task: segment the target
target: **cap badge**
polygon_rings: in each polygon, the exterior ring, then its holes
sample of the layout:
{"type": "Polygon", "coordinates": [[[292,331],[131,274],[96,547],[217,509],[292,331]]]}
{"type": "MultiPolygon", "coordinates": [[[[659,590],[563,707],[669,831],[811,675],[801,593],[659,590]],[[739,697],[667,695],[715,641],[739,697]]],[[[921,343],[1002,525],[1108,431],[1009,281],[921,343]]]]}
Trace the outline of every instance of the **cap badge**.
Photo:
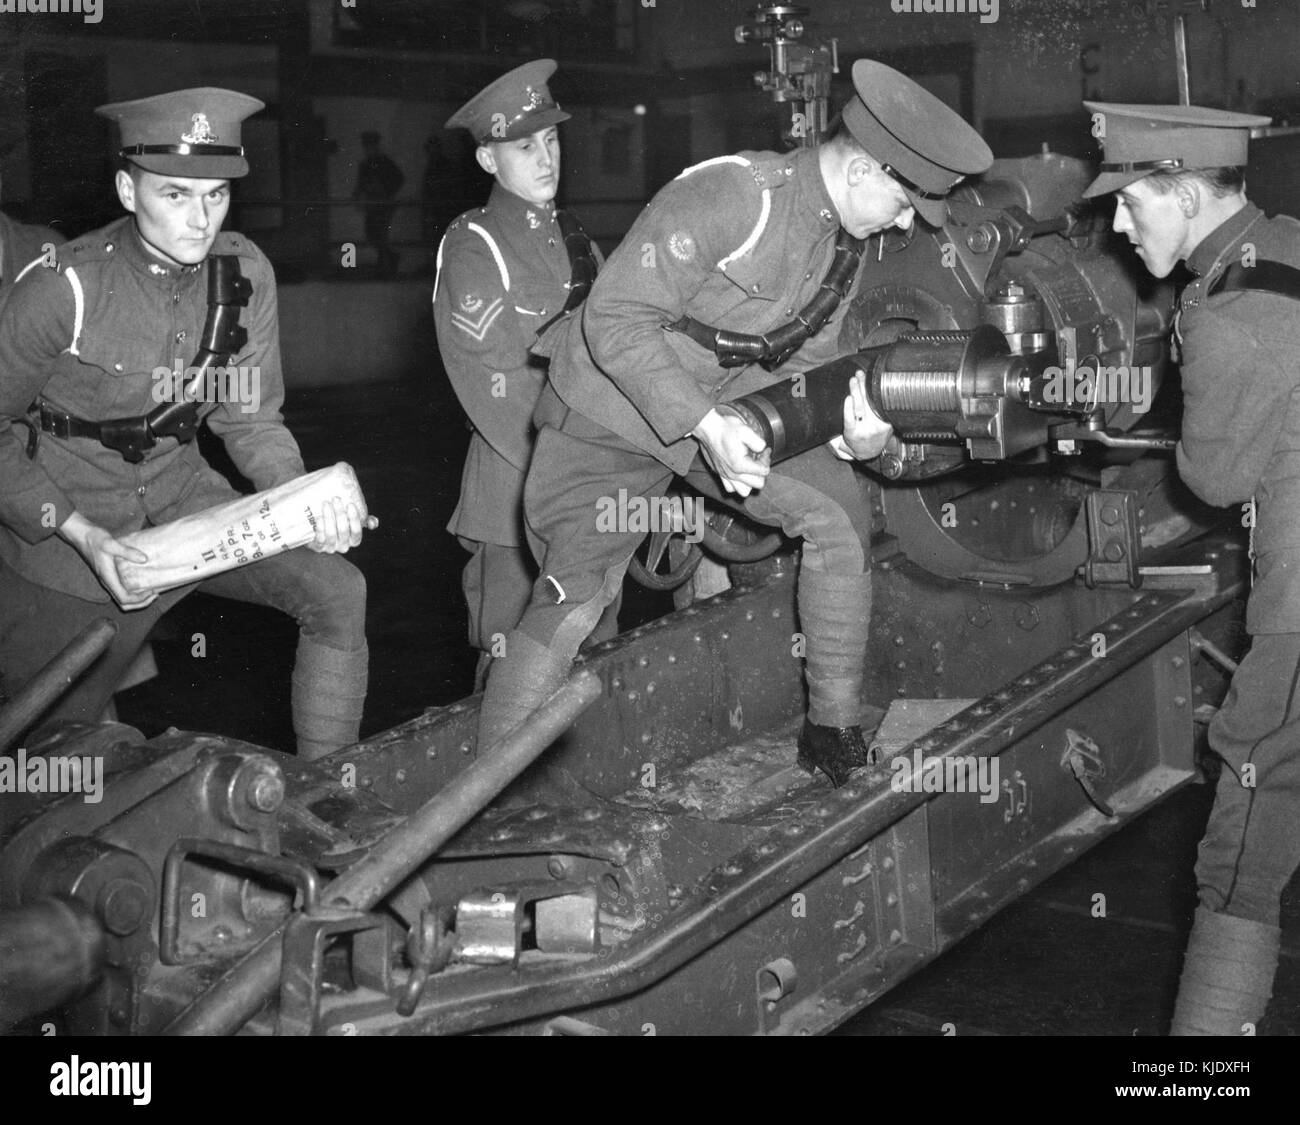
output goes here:
{"type": "Polygon", "coordinates": [[[544,99],[542,94],[531,86],[526,87],[527,99],[521,108],[525,111],[530,111],[544,104],[544,99]]]}
{"type": "Polygon", "coordinates": [[[200,112],[192,115],[190,132],[181,135],[181,142],[188,144],[208,144],[215,143],[219,138],[212,131],[205,113],[200,112]]]}

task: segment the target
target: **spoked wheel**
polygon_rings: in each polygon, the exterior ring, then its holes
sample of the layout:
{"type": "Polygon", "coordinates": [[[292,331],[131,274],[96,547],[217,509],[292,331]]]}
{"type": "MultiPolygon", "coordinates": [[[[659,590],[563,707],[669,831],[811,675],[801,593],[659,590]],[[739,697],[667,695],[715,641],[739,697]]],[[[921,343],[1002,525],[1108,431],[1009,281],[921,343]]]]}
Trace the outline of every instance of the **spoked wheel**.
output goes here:
{"type": "Polygon", "coordinates": [[[687,542],[681,534],[676,532],[651,532],[630,560],[628,572],[640,585],[655,591],[672,591],[689,580],[704,559],[699,543],[687,542]],[[674,544],[672,551],[669,544],[674,544]]]}
{"type": "Polygon", "coordinates": [[[726,563],[752,563],[768,557],[778,549],[784,539],[780,533],[766,530],[730,510],[706,507],[701,542],[688,541],[681,532],[651,532],[630,561],[628,572],[639,584],[655,591],[675,590],[692,577],[704,558],[703,545],[708,554],[726,563]]]}

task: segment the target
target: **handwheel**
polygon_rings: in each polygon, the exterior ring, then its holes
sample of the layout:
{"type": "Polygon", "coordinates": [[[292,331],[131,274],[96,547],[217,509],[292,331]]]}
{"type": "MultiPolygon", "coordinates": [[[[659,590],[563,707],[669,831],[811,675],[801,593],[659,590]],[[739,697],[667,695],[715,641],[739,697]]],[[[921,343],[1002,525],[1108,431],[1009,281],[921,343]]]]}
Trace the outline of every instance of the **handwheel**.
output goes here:
{"type": "Polygon", "coordinates": [[[703,559],[701,545],[713,556],[727,563],[752,563],[768,557],[778,549],[784,537],[778,532],[765,532],[738,513],[725,509],[709,509],[706,505],[701,542],[688,541],[678,532],[651,532],[629,562],[628,572],[639,584],[655,591],[674,590],[691,578],[703,559]]]}
{"type": "Polygon", "coordinates": [[[671,591],[686,582],[694,573],[704,558],[699,543],[684,543],[686,551],[675,565],[670,559],[679,552],[668,552],[669,543],[678,532],[651,532],[630,560],[628,572],[639,584],[649,589],[659,591],[671,591]]]}

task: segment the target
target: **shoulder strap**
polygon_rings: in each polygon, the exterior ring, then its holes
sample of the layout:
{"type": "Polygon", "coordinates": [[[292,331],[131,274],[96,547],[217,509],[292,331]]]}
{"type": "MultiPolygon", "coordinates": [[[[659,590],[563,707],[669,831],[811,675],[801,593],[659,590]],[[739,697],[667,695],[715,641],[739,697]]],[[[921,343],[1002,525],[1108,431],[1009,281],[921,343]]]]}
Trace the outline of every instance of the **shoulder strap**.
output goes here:
{"type": "Polygon", "coordinates": [[[1223,292],[1254,291],[1268,293],[1300,302],[1300,269],[1272,260],[1258,260],[1254,266],[1245,266],[1237,262],[1226,269],[1209,288],[1207,297],[1223,292]]]}

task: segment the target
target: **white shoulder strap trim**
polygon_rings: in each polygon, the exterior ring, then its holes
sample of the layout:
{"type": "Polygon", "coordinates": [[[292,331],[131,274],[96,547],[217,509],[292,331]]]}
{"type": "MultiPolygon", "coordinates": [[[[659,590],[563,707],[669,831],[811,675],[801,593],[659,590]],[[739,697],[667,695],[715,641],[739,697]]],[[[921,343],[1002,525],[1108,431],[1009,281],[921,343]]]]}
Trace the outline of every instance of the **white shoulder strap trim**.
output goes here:
{"type": "Polygon", "coordinates": [[[75,306],[73,333],[71,342],[67,350],[71,355],[79,356],[79,341],[84,326],[85,304],[84,290],[74,268],[70,266],[63,271],[72,288],[75,306]]]}
{"type": "Polygon", "coordinates": [[[750,167],[752,162],[743,157],[734,154],[711,158],[684,169],[675,179],[681,179],[692,174],[697,171],[713,166],[724,164],[735,164],[745,167],[750,167]]]}
{"type": "MultiPolygon", "coordinates": [[[[771,189],[763,188],[761,196],[761,211],[757,224],[741,246],[718,262],[716,268],[724,271],[730,263],[751,250],[761,236],[770,217],[771,205],[771,189]]],[[[705,168],[725,164],[734,164],[744,167],[752,167],[752,162],[741,156],[732,154],[709,159],[683,170],[675,179],[681,179],[705,168]]]]}
{"type": "Polygon", "coordinates": [[[717,263],[717,270],[725,271],[728,265],[751,250],[761,236],[769,220],[771,208],[771,193],[769,189],[764,188],[761,197],[761,211],[758,221],[748,237],[738,248],[717,263]]]}
{"type": "Polygon", "coordinates": [[[433,289],[432,300],[436,302],[438,287],[443,260],[443,249],[446,238],[445,232],[439,242],[436,254],[435,271],[435,283],[433,289]]]}
{"type": "Polygon", "coordinates": [[[13,283],[15,284],[19,281],[31,270],[35,267],[45,262],[46,256],[42,254],[27,264],[18,274],[14,279],[13,283]]]}
{"type": "Polygon", "coordinates": [[[503,257],[494,239],[484,228],[473,222],[467,222],[467,228],[480,236],[487,244],[494,258],[499,271],[503,287],[507,293],[510,289],[510,277],[503,257]]]}

